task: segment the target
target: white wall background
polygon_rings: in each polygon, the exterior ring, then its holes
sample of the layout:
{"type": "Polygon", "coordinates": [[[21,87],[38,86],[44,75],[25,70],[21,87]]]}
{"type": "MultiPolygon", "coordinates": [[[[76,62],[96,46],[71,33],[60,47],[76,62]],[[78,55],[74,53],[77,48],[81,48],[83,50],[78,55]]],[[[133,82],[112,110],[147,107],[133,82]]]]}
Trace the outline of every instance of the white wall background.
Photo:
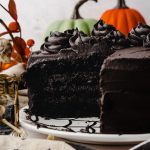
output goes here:
{"type": "MultiPolygon", "coordinates": [[[[74,6],[78,0],[14,0],[16,1],[19,19],[20,22],[22,27],[24,37],[27,39],[29,38],[33,38],[35,40],[36,44],[32,50],[36,50],[40,48],[42,35],[47,27],[50,23],[51,22],[58,19],[66,19],[70,17],[74,6]]],[[[86,18],[93,18],[98,19],[101,14],[106,10],[115,6],[117,2],[117,0],[100,0],[97,4],[91,1],[90,1],[82,7],[80,11],[82,16],[86,18]]],[[[127,4],[131,7],[136,9],[140,11],[141,13],[145,18],[148,24],[150,24],[150,12],[149,14],[150,8],[150,0],[126,0],[127,4]]],[[[2,11],[1,12],[1,7],[0,10],[0,17],[1,17],[7,22],[11,21],[10,20],[7,16],[7,14],[2,11]]],[[[1,3],[7,6],[8,2],[8,0],[1,0],[0,4],[1,3]]]]}

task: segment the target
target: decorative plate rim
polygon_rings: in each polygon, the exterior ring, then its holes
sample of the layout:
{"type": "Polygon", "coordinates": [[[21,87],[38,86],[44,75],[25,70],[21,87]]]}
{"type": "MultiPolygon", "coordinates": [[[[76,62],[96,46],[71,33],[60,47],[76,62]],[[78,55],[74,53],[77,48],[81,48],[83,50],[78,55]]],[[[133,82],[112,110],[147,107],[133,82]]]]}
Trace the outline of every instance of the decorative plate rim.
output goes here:
{"type": "Polygon", "coordinates": [[[24,109],[27,109],[27,105],[26,107],[23,107],[20,111],[20,125],[24,128],[28,130],[32,130],[32,131],[44,134],[50,134],[60,138],[63,138],[68,140],[73,141],[84,143],[100,144],[113,145],[120,145],[133,144],[137,143],[150,139],[150,133],[142,134],[125,134],[121,135],[113,134],[102,134],[84,133],[74,132],[62,131],[55,129],[50,129],[42,127],[38,128],[34,123],[26,119],[25,118],[25,114],[24,109]]]}

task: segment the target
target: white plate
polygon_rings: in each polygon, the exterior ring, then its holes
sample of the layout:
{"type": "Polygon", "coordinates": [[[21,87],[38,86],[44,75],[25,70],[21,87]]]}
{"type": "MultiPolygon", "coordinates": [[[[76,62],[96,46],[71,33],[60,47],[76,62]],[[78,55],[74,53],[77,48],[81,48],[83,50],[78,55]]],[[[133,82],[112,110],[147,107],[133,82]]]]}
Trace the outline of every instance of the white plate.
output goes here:
{"type": "MultiPolygon", "coordinates": [[[[150,138],[150,134],[132,134],[128,135],[106,134],[100,134],[99,127],[100,126],[99,119],[97,118],[80,118],[74,119],[76,118],[58,119],[46,119],[39,117],[39,121],[38,121],[35,123],[27,119],[27,114],[25,113],[25,109],[27,109],[27,107],[25,107],[20,110],[20,122],[21,126],[29,130],[33,130],[32,131],[44,134],[50,134],[55,136],[58,137],[73,141],[85,143],[99,144],[114,145],[121,145],[137,143],[144,141],[150,138]],[[84,133],[80,131],[89,131],[90,133],[84,133]],[[65,129],[69,129],[73,131],[68,131],[65,129]],[[93,133],[91,132],[95,131],[95,133],[93,133]]],[[[35,119],[34,115],[31,119],[35,119]]]]}

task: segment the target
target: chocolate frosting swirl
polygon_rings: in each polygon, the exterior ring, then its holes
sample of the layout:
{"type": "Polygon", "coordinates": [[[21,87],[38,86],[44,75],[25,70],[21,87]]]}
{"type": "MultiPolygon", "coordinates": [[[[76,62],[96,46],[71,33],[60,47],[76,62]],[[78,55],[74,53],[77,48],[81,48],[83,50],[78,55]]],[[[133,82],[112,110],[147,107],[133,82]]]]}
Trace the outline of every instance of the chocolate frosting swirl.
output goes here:
{"type": "Polygon", "coordinates": [[[121,49],[129,46],[129,43],[125,36],[126,35],[123,35],[120,31],[116,30],[112,31],[104,37],[102,38],[104,39],[108,39],[106,40],[110,41],[111,45],[112,43],[112,48],[115,49],[121,49]]]}
{"type": "Polygon", "coordinates": [[[143,45],[143,41],[146,36],[150,33],[150,26],[142,24],[143,23],[140,23],[136,26],[138,27],[133,28],[130,32],[128,36],[128,38],[132,46],[142,46],[143,45]]]}
{"type": "Polygon", "coordinates": [[[77,49],[79,45],[80,46],[82,44],[89,44],[91,40],[91,37],[88,36],[82,32],[78,31],[78,29],[76,29],[75,33],[74,31],[74,36],[72,36],[69,40],[69,42],[71,46],[73,49],[77,49]]]}
{"type": "Polygon", "coordinates": [[[116,30],[114,26],[106,24],[103,20],[99,20],[94,26],[92,33],[92,36],[97,36],[101,38],[105,37],[106,35],[115,30],[116,30]]]}
{"type": "Polygon", "coordinates": [[[94,36],[87,36],[87,35],[82,33],[77,30],[76,31],[76,32],[74,36],[70,38],[69,43],[70,41],[71,48],[75,51],[81,54],[81,53],[85,54],[89,52],[96,52],[100,54],[102,55],[100,56],[108,56],[111,52],[111,55],[113,51],[110,49],[110,45],[111,45],[109,41],[107,40],[109,39],[101,39],[94,36]]]}
{"type": "Polygon", "coordinates": [[[64,33],[58,32],[51,32],[49,37],[47,37],[45,38],[45,42],[41,47],[41,51],[43,52],[47,51],[46,52],[53,54],[58,53],[61,49],[68,48],[70,47],[69,40],[69,39],[71,36],[71,34],[64,33]]]}
{"type": "Polygon", "coordinates": [[[145,38],[143,42],[143,46],[146,47],[150,47],[150,32],[145,38]]]}
{"type": "Polygon", "coordinates": [[[112,49],[121,49],[127,47],[129,45],[126,38],[120,31],[116,30],[116,28],[114,26],[106,24],[103,20],[99,20],[94,26],[94,28],[92,32],[92,35],[95,36],[100,39],[107,39],[112,45],[112,49]]]}

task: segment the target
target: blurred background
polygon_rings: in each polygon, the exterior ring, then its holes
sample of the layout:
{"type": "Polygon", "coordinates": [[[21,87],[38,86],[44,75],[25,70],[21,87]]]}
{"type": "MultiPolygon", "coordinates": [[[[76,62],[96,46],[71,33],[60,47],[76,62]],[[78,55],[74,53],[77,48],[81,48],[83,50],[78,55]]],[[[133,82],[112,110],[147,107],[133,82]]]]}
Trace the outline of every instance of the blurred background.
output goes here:
{"type": "MultiPolygon", "coordinates": [[[[37,50],[39,49],[41,44],[42,44],[43,35],[46,29],[51,22],[55,20],[62,19],[69,19],[72,14],[73,9],[78,0],[15,0],[16,2],[18,13],[19,21],[21,25],[22,29],[23,35],[26,39],[32,38],[34,39],[36,43],[34,47],[33,46],[33,50],[37,50]]],[[[117,0],[99,0],[99,2],[95,3],[92,1],[87,2],[86,4],[81,7],[80,11],[81,15],[85,18],[93,18],[98,19],[105,10],[115,7],[117,3],[117,0]]],[[[150,17],[149,13],[150,5],[150,0],[126,0],[127,5],[140,11],[141,13],[145,18],[148,24],[150,24],[150,17]]],[[[1,17],[5,20],[3,21],[9,22],[11,21],[7,14],[0,10],[1,17]]],[[[1,3],[5,5],[5,7],[8,3],[8,0],[1,0],[1,3]]]]}

